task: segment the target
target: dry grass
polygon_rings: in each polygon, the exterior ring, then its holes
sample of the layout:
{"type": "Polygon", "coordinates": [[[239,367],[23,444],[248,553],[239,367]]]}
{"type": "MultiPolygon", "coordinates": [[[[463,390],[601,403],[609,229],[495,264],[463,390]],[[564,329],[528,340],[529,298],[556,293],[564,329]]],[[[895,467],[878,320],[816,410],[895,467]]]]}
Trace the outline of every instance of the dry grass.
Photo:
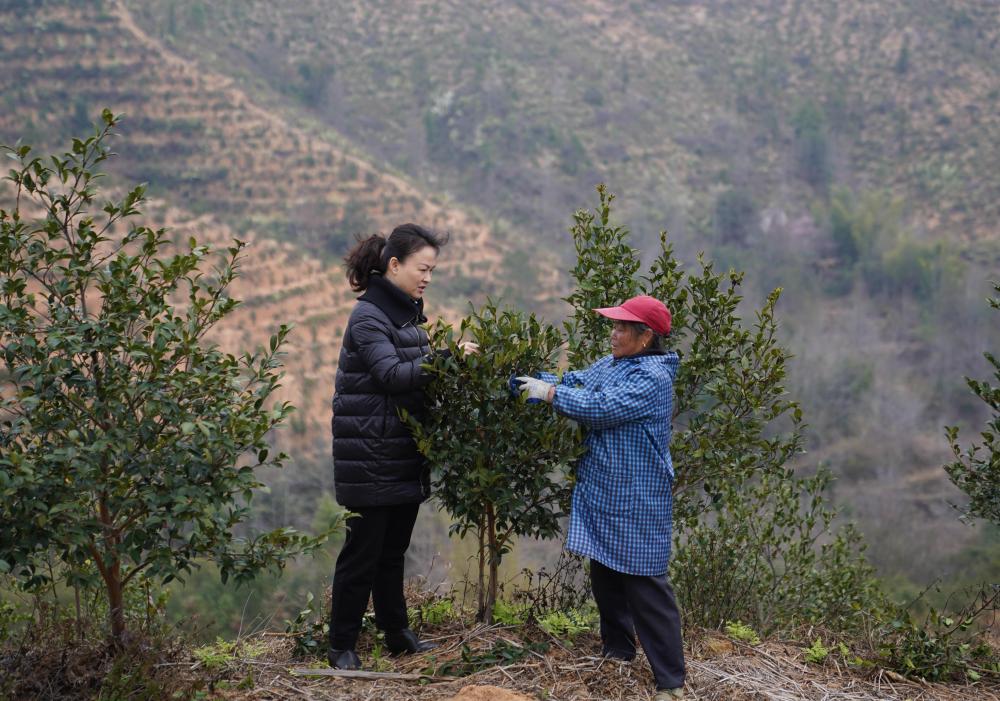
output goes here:
{"type": "MultiPolygon", "coordinates": [[[[488,685],[516,691],[533,698],[573,701],[649,700],[654,694],[652,676],[642,653],[631,664],[601,658],[599,641],[595,635],[580,636],[571,646],[535,629],[495,626],[467,629],[455,623],[424,632],[424,637],[438,643],[439,647],[428,655],[381,659],[379,666],[385,676],[373,679],[300,675],[305,668],[326,666],[315,660],[295,660],[290,657],[291,643],[286,637],[266,636],[270,650],[258,659],[233,661],[226,676],[233,681],[253,678],[253,689],[219,691],[220,699],[310,699],[340,701],[351,699],[379,699],[387,701],[452,699],[464,686],[488,685]],[[465,645],[475,654],[489,650],[499,642],[520,645],[544,640],[550,645],[547,653],[531,652],[513,664],[489,667],[470,675],[450,680],[428,675],[421,680],[392,678],[399,674],[430,674],[446,663],[460,660],[465,645]]],[[[769,699],[774,701],[843,699],[853,701],[902,700],[985,701],[1000,699],[999,683],[969,685],[920,683],[877,668],[853,668],[832,660],[823,666],[805,662],[802,649],[779,641],[750,646],[723,639],[712,633],[698,632],[688,637],[688,697],[707,700],[769,699]]],[[[373,663],[370,641],[363,639],[359,650],[367,667],[373,663]]]]}

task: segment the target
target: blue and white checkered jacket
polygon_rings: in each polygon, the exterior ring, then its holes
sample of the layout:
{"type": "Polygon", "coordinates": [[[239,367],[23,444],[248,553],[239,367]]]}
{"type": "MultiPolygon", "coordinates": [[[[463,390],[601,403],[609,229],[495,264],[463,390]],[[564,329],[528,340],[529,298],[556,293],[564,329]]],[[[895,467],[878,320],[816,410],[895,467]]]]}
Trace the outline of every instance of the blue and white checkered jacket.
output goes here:
{"type": "Polygon", "coordinates": [[[614,570],[633,575],[657,576],[666,573],[671,553],[673,468],[669,447],[672,432],[673,384],[679,364],[679,357],[673,351],[643,354],[616,360],[611,356],[604,357],[585,370],[565,372],[561,380],[548,372],[539,377],[557,385],[552,404],[555,410],[589,429],[585,441],[588,449],[578,465],[566,549],[593,559],[614,570]]]}

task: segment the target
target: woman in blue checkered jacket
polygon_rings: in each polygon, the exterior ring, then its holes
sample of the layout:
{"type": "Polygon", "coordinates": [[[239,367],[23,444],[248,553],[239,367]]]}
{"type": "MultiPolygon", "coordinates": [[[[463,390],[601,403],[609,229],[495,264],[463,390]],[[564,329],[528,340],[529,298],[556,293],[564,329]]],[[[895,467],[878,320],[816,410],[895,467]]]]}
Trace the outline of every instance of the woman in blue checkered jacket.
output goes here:
{"type": "Polygon", "coordinates": [[[678,606],[666,576],[671,551],[673,467],[669,450],[673,402],[673,385],[679,363],[677,353],[663,349],[662,339],[670,332],[671,315],[661,301],[645,295],[626,300],[621,306],[594,310],[615,321],[611,337],[612,353],[583,370],[566,372],[561,379],[549,373],[517,378],[527,398],[550,402],[556,411],[587,427],[587,450],[578,467],[566,548],[589,558],[592,589],[600,614],[601,635],[605,656],[629,661],[636,655],[636,633],[650,663],[658,687],[657,700],[683,697],[685,670],[678,606]]]}

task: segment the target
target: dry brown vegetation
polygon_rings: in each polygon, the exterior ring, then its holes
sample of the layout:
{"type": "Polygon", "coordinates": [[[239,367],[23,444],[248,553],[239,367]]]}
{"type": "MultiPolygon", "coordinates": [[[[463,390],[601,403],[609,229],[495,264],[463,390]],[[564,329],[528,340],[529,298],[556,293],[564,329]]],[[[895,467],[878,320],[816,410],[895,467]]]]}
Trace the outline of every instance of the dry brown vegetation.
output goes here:
{"type": "MultiPolygon", "coordinates": [[[[241,651],[252,650],[253,658],[242,655],[238,646],[231,660],[210,676],[219,699],[313,699],[331,701],[361,699],[441,701],[445,700],[504,699],[503,692],[522,694],[509,699],[551,699],[555,701],[650,701],[656,690],[643,653],[630,663],[601,658],[599,640],[593,635],[579,636],[570,644],[536,630],[526,636],[549,646],[546,653],[531,652],[522,660],[496,665],[456,679],[433,672],[444,665],[461,661],[463,646],[473,655],[488,653],[496,644],[528,645],[524,630],[501,626],[468,628],[454,623],[424,633],[440,647],[427,655],[399,658],[379,657],[379,672],[344,676],[313,660],[294,659],[290,654],[291,644],[281,637],[269,636],[246,638],[241,651]]],[[[910,680],[878,668],[852,667],[834,660],[821,664],[807,662],[801,646],[781,641],[766,641],[758,646],[736,642],[713,632],[691,631],[687,640],[688,698],[709,701],[953,701],[995,701],[1000,698],[1000,688],[994,684],[938,684],[910,680]]],[[[174,664],[197,673],[202,664],[178,662],[174,664]]],[[[371,659],[370,645],[362,645],[362,657],[371,659]]]]}

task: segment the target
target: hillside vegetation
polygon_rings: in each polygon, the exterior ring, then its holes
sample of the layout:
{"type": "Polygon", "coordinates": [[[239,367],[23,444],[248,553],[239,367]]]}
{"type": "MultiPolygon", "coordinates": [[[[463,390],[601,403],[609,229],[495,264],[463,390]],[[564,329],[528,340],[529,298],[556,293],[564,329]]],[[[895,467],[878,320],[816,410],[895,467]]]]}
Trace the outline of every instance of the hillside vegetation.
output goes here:
{"type": "MultiPolygon", "coordinates": [[[[110,184],[150,182],[149,222],[171,228],[175,239],[222,244],[234,236],[254,242],[232,293],[244,302],[216,339],[228,348],[260,345],[277,323],[293,323],[280,398],[299,408],[272,442],[292,454],[293,468],[273,478],[255,508],[261,524],[309,527],[333,481],[329,463],[329,401],[344,322],[353,302],[338,261],[353,234],[412,220],[454,233],[428,297],[431,315],[455,319],[488,294],[558,319],[566,313],[570,213],[590,200],[594,183],[605,181],[621,195],[620,217],[648,258],[663,227],[687,265],[704,249],[720,268],[746,270],[746,317],[774,286],[786,288],[776,315],[791,353],[789,395],[802,401],[809,424],[800,469],[825,464],[836,474],[835,499],[870,538],[872,560],[912,595],[939,578],[966,584],[997,580],[997,532],[964,526],[950,504],[960,498],[940,468],[949,455],[943,424],[979,425],[983,415],[961,378],[984,375],[983,350],[998,347],[1000,332],[981,301],[1000,266],[1000,64],[1000,21],[992,3],[973,0],[837,0],[678,0],[510,2],[303,0],[288,4],[240,0],[2,0],[0,143],[22,138],[44,153],[87,133],[103,107],[125,115],[110,184]]],[[[238,621],[243,602],[232,599],[218,619],[238,621]]],[[[429,560],[443,550],[437,542],[413,544],[429,560]]]]}
{"type": "MultiPolygon", "coordinates": [[[[806,465],[826,462],[840,478],[836,493],[874,538],[875,562],[920,582],[968,568],[949,555],[956,544],[973,546],[978,535],[958,522],[949,504],[960,498],[939,468],[948,455],[942,424],[982,419],[960,378],[982,372],[981,350],[998,339],[980,304],[1000,260],[998,148],[1000,84],[996,55],[1000,24],[988,4],[967,0],[943,3],[794,0],[735,2],[366,2],[314,0],[293,3],[126,0],[138,23],[180,54],[229,76],[284,120],[333,131],[434,189],[444,189],[483,213],[496,232],[566,258],[568,216],[601,180],[621,194],[621,215],[648,256],[665,227],[685,261],[704,249],[721,265],[747,270],[747,299],[761,299],[774,287],[783,287],[782,332],[796,357],[792,386],[811,419],[806,465]],[[915,562],[899,537],[901,523],[928,547],[928,558],[915,562]]],[[[517,286],[530,285],[541,267],[524,264],[517,286]]]]}
{"type": "Polygon", "coordinates": [[[304,112],[402,169],[551,240],[565,227],[561,213],[576,207],[594,182],[606,181],[627,194],[629,224],[636,230],[656,230],[667,223],[675,234],[710,214],[720,193],[730,187],[747,191],[760,209],[775,208],[795,219],[808,212],[809,200],[833,181],[861,188],[885,187],[906,201],[912,221],[928,236],[970,241],[997,237],[1000,178],[991,164],[1000,159],[1000,76],[996,58],[1000,33],[994,7],[975,0],[865,2],[861,0],[768,0],[700,2],[450,2],[311,0],[295,3],[128,0],[140,23],[190,57],[230,73],[278,110],[304,112]]]}
{"type": "Polygon", "coordinates": [[[6,107],[0,117],[0,142],[12,143],[19,138],[41,149],[63,143],[70,134],[86,134],[104,106],[126,115],[111,172],[122,182],[147,182],[158,203],[150,219],[173,230],[176,241],[185,241],[192,234],[218,246],[235,237],[258,242],[236,287],[243,304],[225,333],[245,347],[267,341],[262,330],[281,322],[297,324],[291,339],[282,397],[300,407],[288,440],[277,439],[286,449],[294,442],[296,457],[320,460],[328,454],[328,405],[341,331],[354,299],[336,259],[356,232],[388,229],[402,221],[415,220],[455,234],[442,260],[441,276],[450,280],[457,295],[434,298],[436,310],[454,316],[465,308],[465,296],[501,286],[496,280],[509,247],[469,214],[415,188],[404,179],[354,153],[337,140],[288,124],[259,106],[230,79],[168,51],[134,24],[128,11],[115,2],[0,3],[0,22],[11,30],[0,51],[5,68],[0,83],[6,107]]]}

